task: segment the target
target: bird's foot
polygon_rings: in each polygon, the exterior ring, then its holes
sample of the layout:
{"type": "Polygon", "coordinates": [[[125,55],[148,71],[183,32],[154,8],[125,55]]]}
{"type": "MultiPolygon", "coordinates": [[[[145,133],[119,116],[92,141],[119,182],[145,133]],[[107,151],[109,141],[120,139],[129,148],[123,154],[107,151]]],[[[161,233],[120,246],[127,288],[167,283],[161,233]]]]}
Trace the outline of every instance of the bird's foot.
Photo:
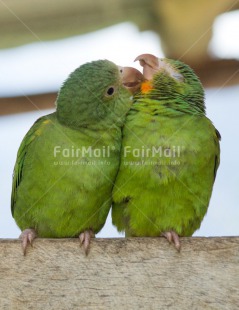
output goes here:
{"type": "Polygon", "coordinates": [[[169,243],[173,243],[178,252],[180,251],[181,247],[180,241],[179,237],[177,233],[173,231],[166,231],[168,232],[163,232],[162,235],[164,237],[168,240],[169,243]]]}
{"type": "Polygon", "coordinates": [[[32,243],[33,241],[37,236],[37,234],[35,230],[33,229],[24,229],[26,230],[22,231],[21,235],[19,237],[22,241],[22,245],[23,253],[24,257],[26,254],[26,250],[29,243],[32,247],[32,243]]]}
{"type": "Polygon", "coordinates": [[[87,255],[89,251],[90,246],[90,242],[91,238],[94,238],[95,236],[94,232],[90,229],[91,230],[86,230],[79,235],[80,243],[81,247],[83,244],[85,253],[87,255]]]}

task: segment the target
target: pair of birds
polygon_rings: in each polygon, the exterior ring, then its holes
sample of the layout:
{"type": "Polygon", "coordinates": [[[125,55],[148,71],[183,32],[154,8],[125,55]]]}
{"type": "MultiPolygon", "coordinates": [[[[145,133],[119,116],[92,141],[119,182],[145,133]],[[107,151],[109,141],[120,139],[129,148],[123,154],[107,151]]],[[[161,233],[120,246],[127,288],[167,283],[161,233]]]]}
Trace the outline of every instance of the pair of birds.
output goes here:
{"type": "Polygon", "coordinates": [[[198,78],[190,67],[177,60],[161,59],[149,54],[144,54],[137,57],[143,69],[143,74],[131,67],[119,67],[107,60],[94,61],[83,65],[75,70],[64,83],[58,94],[56,111],[37,120],[26,135],[19,149],[14,170],[11,205],[13,217],[22,231],[20,236],[24,253],[36,236],[50,238],[79,237],[80,243],[88,254],[91,238],[102,229],[112,204],[112,219],[119,231],[125,231],[126,236],[164,236],[180,250],[179,236],[191,236],[199,227],[208,207],[219,162],[220,151],[219,146],[220,135],[211,122],[205,115],[204,91],[198,78]]]}

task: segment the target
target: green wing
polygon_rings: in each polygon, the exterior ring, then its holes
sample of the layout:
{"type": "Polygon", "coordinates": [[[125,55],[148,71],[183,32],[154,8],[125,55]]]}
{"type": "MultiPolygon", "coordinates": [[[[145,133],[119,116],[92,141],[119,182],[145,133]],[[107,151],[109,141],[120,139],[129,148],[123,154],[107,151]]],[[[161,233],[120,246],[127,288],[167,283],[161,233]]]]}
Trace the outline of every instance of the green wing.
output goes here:
{"type": "Polygon", "coordinates": [[[25,136],[22,142],[18,151],[17,156],[16,162],[14,167],[13,178],[12,186],[11,203],[11,207],[12,217],[14,214],[14,208],[16,200],[16,196],[18,187],[20,185],[22,178],[22,174],[24,165],[24,161],[28,150],[29,145],[39,136],[40,136],[42,131],[46,124],[50,122],[48,115],[43,117],[39,118],[33,125],[25,136]]]}
{"type": "Polygon", "coordinates": [[[217,172],[220,162],[220,148],[219,141],[221,141],[221,137],[220,132],[216,129],[215,128],[216,137],[216,141],[218,148],[218,152],[215,157],[214,175],[214,182],[216,177],[217,172]]]}

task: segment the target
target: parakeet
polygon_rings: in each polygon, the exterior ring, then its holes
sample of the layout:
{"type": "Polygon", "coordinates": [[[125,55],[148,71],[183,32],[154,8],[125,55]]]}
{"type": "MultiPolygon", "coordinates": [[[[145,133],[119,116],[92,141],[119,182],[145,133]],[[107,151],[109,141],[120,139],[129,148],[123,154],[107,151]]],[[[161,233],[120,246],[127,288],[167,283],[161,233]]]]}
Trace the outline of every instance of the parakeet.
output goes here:
{"type": "Polygon", "coordinates": [[[75,70],[64,83],[59,92],[56,103],[56,112],[42,117],[35,122],[24,138],[19,149],[14,170],[12,189],[11,208],[14,219],[22,231],[21,237],[23,250],[25,255],[27,246],[36,236],[50,238],[79,237],[87,254],[89,248],[90,240],[103,227],[111,205],[112,187],[118,169],[121,144],[121,131],[125,116],[132,102],[131,90],[135,90],[141,81],[142,75],[138,70],[128,67],[119,67],[107,60],[100,60],[84,64],[75,70]]]}
{"type": "Polygon", "coordinates": [[[127,115],[123,131],[123,136],[120,166],[113,191],[113,200],[112,221],[119,231],[125,231],[127,236],[153,237],[164,236],[180,251],[180,243],[179,236],[191,236],[199,227],[207,211],[220,159],[220,149],[219,145],[220,135],[212,123],[205,115],[204,90],[198,78],[190,67],[180,61],[168,59],[161,59],[149,54],[143,54],[136,58],[143,67],[143,74],[146,80],[141,84],[141,90],[135,94],[133,104],[127,115]]]}

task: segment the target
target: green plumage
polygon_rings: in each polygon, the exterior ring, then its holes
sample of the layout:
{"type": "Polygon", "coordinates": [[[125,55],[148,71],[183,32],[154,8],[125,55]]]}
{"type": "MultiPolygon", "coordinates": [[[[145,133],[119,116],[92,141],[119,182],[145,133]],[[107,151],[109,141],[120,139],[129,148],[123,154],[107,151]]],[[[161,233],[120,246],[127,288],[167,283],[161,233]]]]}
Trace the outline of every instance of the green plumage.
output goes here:
{"type": "Polygon", "coordinates": [[[135,96],[133,105],[127,116],[123,132],[121,163],[113,191],[113,205],[112,218],[119,231],[125,231],[127,236],[158,236],[167,231],[174,231],[181,236],[191,236],[200,226],[202,220],[207,211],[218,166],[220,153],[219,146],[220,135],[211,122],[205,115],[204,92],[200,82],[193,71],[186,65],[178,61],[163,59],[167,67],[155,73],[152,80],[142,84],[140,93],[135,96]],[[155,148],[158,152],[154,152],[155,148]]]}
{"type": "Polygon", "coordinates": [[[90,229],[95,233],[99,232],[103,226],[110,208],[112,187],[118,169],[121,144],[121,129],[127,112],[131,104],[130,92],[123,87],[119,69],[116,65],[105,60],[85,64],[74,71],[65,82],[60,91],[57,100],[57,111],[38,119],[26,135],[22,142],[18,152],[15,166],[12,193],[12,213],[18,226],[23,230],[30,228],[34,229],[39,237],[75,237],[85,230],[90,229]]]}

